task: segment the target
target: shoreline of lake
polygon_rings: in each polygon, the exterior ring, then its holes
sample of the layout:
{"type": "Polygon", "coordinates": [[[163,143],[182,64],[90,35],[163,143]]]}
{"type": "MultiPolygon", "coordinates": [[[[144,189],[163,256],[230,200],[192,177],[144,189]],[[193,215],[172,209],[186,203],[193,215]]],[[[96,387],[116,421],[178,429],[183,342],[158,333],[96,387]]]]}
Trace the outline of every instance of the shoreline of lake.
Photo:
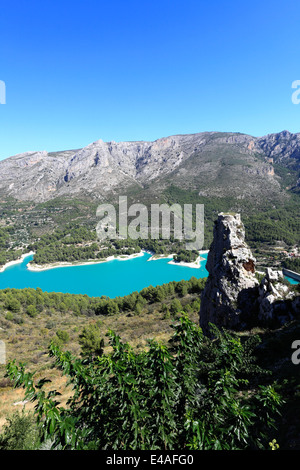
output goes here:
{"type": "MultiPolygon", "coordinates": [[[[193,262],[189,263],[181,261],[181,262],[174,261],[173,258],[175,254],[165,255],[158,255],[145,249],[140,252],[129,255],[121,255],[115,256],[113,255],[101,260],[91,260],[75,262],[66,262],[50,263],[45,265],[41,265],[33,264],[28,263],[26,267],[29,271],[39,272],[51,269],[66,267],[92,265],[97,264],[104,263],[115,260],[124,261],[138,257],[142,256],[146,253],[150,254],[151,256],[147,261],[170,258],[171,260],[167,263],[172,265],[194,268],[201,268],[200,261],[205,259],[200,256],[193,262]]],[[[207,254],[208,250],[206,251],[199,251],[200,255],[203,254],[207,254]]]]}
{"type": "Polygon", "coordinates": [[[73,262],[61,262],[48,264],[44,265],[32,264],[28,263],[26,266],[29,271],[36,272],[40,272],[52,269],[67,267],[79,266],[83,266],[94,265],[104,263],[115,260],[123,261],[139,257],[144,255],[144,251],[139,253],[135,253],[130,255],[120,255],[116,256],[112,255],[104,259],[96,260],[92,260],[73,262]]]}
{"type": "Polygon", "coordinates": [[[174,260],[173,257],[177,254],[175,253],[168,255],[158,255],[154,253],[149,252],[152,256],[148,260],[148,261],[152,261],[162,259],[168,259],[169,257],[170,261],[167,263],[176,266],[180,266],[194,268],[199,269],[201,266],[200,262],[206,259],[201,256],[203,254],[208,254],[209,250],[201,250],[200,252],[199,250],[199,255],[195,261],[191,262],[180,261],[180,262],[174,260]]]}
{"type": "Polygon", "coordinates": [[[34,255],[34,253],[32,250],[31,252],[23,254],[20,258],[8,262],[0,268],[0,273],[4,272],[6,269],[14,265],[22,263],[26,257],[34,255]]]}

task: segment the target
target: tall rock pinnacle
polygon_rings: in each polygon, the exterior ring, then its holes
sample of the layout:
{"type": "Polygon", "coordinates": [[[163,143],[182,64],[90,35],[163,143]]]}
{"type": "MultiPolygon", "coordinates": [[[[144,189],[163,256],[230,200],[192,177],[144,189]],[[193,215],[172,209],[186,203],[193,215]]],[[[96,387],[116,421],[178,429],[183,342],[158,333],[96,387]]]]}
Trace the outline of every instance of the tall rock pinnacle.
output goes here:
{"type": "Polygon", "coordinates": [[[204,334],[209,335],[209,323],[212,323],[219,327],[238,330],[243,328],[254,310],[256,305],[256,301],[258,294],[258,281],[255,276],[255,259],[252,254],[250,249],[245,242],[245,231],[239,214],[228,214],[220,213],[215,224],[213,241],[211,245],[207,260],[206,268],[209,274],[205,287],[201,297],[200,320],[200,325],[204,334]]]}

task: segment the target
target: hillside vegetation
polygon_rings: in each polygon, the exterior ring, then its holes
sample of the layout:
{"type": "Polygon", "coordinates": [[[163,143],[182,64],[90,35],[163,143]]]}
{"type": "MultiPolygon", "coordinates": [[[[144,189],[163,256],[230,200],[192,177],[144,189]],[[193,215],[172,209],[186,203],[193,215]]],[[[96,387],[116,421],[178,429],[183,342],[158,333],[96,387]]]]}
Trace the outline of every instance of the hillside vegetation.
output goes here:
{"type": "Polygon", "coordinates": [[[47,445],[54,440],[61,448],[146,448],[171,449],[183,445],[190,449],[245,448],[269,448],[269,442],[276,438],[281,448],[299,448],[299,430],[295,410],[299,408],[299,371],[291,360],[291,343],[300,332],[298,319],[274,331],[257,328],[239,334],[227,333],[212,343],[203,337],[198,327],[199,298],[206,280],[193,278],[189,281],[172,282],[162,286],[150,287],[125,297],[113,299],[43,292],[39,289],[6,289],[0,292],[0,315],[1,337],[7,345],[7,361],[11,363],[9,376],[5,378],[6,366],[1,366],[1,397],[2,447],[9,447],[13,435],[18,434],[20,446],[30,446],[20,431],[26,424],[33,433],[34,446],[39,446],[44,438],[47,445]],[[22,402],[24,395],[21,390],[12,388],[19,361],[27,365],[20,369],[18,383],[32,383],[29,374],[35,371],[34,382],[46,377],[52,381],[45,384],[45,396],[40,388],[27,388],[27,399],[35,396],[46,413],[42,412],[42,429],[31,414],[32,404],[25,405],[26,415],[17,412],[13,402],[22,402]],[[144,415],[142,410],[150,404],[166,427],[156,428],[154,415],[144,415]],[[97,380],[103,397],[91,393],[90,384],[97,380]],[[110,420],[111,406],[115,410],[111,416],[119,416],[125,427],[116,425],[117,421],[110,420]],[[94,432],[92,421],[99,414],[97,429],[101,429],[101,435],[94,432]],[[90,419],[88,435],[84,435],[81,423],[90,419]],[[73,391],[65,384],[68,376],[76,387],[73,391]],[[199,378],[203,388],[196,403],[198,384],[199,378]],[[76,388],[84,400],[67,402],[76,398],[76,388]],[[164,379],[163,369],[175,371],[164,379]],[[52,389],[59,391],[60,395],[46,395],[52,389]],[[155,379],[158,385],[157,394],[153,394],[154,388],[155,379]],[[121,410],[117,403],[128,403],[121,410]],[[99,403],[107,403],[100,410],[99,403]],[[49,357],[47,348],[52,344],[49,357]],[[57,421],[58,414],[65,417],[57,421]],[[223,419],[229,428],[222,426],[223,419]]]}

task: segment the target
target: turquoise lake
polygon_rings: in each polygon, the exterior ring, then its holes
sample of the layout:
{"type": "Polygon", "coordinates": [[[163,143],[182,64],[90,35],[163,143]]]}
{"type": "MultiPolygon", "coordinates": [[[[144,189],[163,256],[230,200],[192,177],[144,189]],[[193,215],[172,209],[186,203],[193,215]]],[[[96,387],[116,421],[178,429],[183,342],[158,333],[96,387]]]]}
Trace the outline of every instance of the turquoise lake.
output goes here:
{"type": "MultiPolygon", "coordinates": [[[[77,294],[86,294],[95,297],[104,295],[113,298],[126,295],[135,291],[139,291],[145,287],[159,285],[173,281],[188,280],[192,277],[200,278],[207,277],[209,272],[205,269],[207,254],[200,255],[205,259],[200,262],[200,268],[192,268],[179,265],[168,264],[170,259],[160,259],[149,261],[151,254],[146,253],[142,256],[126,260],[112,260],[104,263],[56,268],[38,272],[29,271],[26,266],[32,259],[32,255],[27,256],[21,263],[8,267],[4,272],[0,273],[0,289],[8,288],[35,288],[39,287],[46,292],[57,292],[77,294]]],[[[291,284],[298,284],[293,279],[287,278],[291,284]]]]}
{"type": "Polygon", "coordinates": [[[285,276],[284,275],[285,279],[287,279],[291,284],[295,285],[299,283],[299,282],[289,277],[285,276]]]}
{"type": "Polygon", "coordinates": [[[0,275],[0,289],[8,288],[40,288],[46,292],[57,292],[77,294],[86,294],[92,297],[104,295],[113,298],[126,295],[135,291],[139,291],[145,287],[159,285],[173,281],[188,280],[192,277],[200,278],[207,277],[208,273],[205,268],[207,254],[201,255],[204,259],[201,263],[200,268],[194,268],[168,264],[171,259],[160,259],[149,261],[151,254],[146,253],[142,256],[126,260],[114,260],[103,263],[87,265],[64,267],[35,272],[28,270],[25,266],[33,259],[32,254],[25,258],[22,263],[8,267],[0,275]]]}

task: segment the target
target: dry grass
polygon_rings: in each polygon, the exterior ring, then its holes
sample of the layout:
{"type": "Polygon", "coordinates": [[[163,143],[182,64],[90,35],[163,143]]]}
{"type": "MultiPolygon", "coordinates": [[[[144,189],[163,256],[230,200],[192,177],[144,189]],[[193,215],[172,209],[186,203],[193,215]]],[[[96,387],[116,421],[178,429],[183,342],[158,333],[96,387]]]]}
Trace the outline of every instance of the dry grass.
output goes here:
{"type": "MultiPolygon", "coordinates": [[[[170,326],[173,320],[172,318],[165,318],[157,303],[146,307],[141,314],[137,316],[132,313],[121,313],[111,316],[77,316],[70,312],[64,314],[57,312],[48,313],[42,312],[35,318],[30,318],[27,314],[23,315],[23,323],[18,324],[12,321],[7,320],[0,313],[0,339],[6,342],[6,363],[14,360],[25,363],[28,371],[36,371],[36,378],[46,377],[51,380],[50,387],[61,392],[60,402],[64,405],[71,393],[70,389],[66,389],[66,380],[59,371],[53,368],[53,360],[47,355],[47,349],[50,342],[56,335],[56,331],[60,329],[68,332],[69,340],[63,348],[79,357],[81,350],[78,340],[79,335],[84,327],[90,323],[98,323],[102,337],[105,339],[105,353],[110,350],[106,333],[110,329],[120,336],[123,342],[128,342],[135,350],[141,350],[147,346],[147,340],[152,338],[165,344],[170,340],[173,331],[170,326]]],[[[12,414],[18,407],[22,408],[23,404],[15,405],[15,403],[22,402],[24,398],[24,391],[20,389],[14,389],[8,379],[4,379],[5,371],[5,365],[0,365],[0,431],[8,416],[12,414]]],[[[190,318],[198,324],[198,312],[191,312],[190,318]]],[[[25,403],[25,409],[29,411],[35,406],[31,403],[25,403]]],[[[198,297],[187,295],[184,303],[198,297]]]]}
{"type": "MultiPolygon", "coordinates": [[[[1,401],[0,414],[0,431],[6,422],[6,418],[14,413],[16,409],[20,410],[23,408],[28,412],[33,410],[35,405],[34,403],[24,401],[24,389],[15,389],[11,386],[8,387],[0,389],[0,397],[1,401]]],[[[51,371],[49,370],[47,374],[51,381],[48,387],[45,386],[45,390],[53,389],[59,391],[61,395],[59,399],[61,406],[65,406],[69,397],[70,397],[72,392],[70,388],[66,386],[66,378],[61,375],[58,371],[53,370],[51,371]]]]}

